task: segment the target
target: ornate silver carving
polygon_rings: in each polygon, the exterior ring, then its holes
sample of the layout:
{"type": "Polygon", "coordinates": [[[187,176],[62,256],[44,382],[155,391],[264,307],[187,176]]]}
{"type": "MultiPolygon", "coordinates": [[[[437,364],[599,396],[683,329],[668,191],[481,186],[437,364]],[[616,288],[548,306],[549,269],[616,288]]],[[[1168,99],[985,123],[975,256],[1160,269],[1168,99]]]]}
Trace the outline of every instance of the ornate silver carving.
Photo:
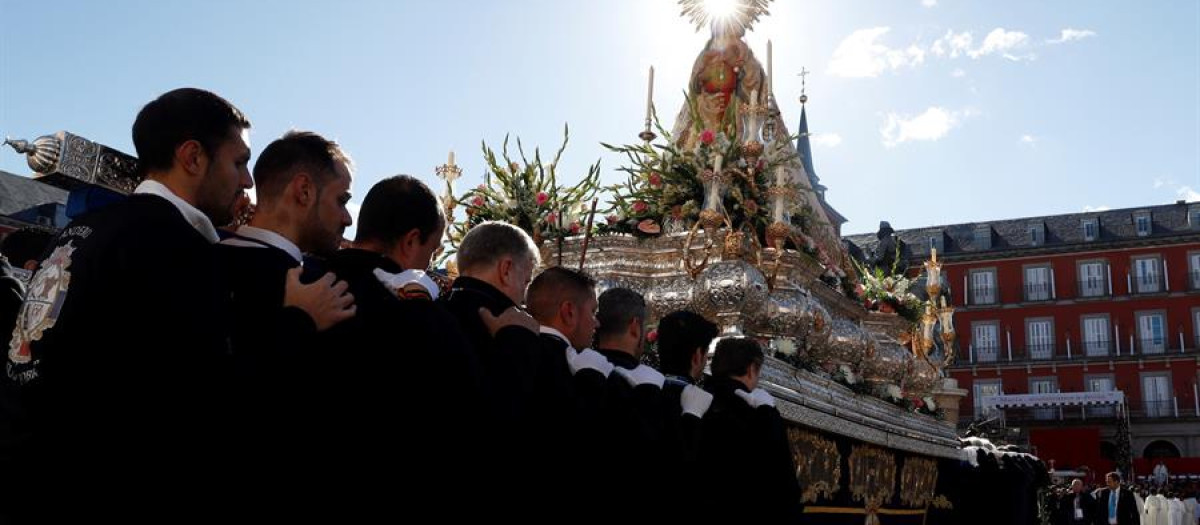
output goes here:
{"type": "Polygon", "coordinates": [[[758,313],[765,303],[768,295],[766,279],[758,269],[742,260],[712,262],[699,276],[696,281],[697,305],[702,313],[716,320],[724,333],[742,333],[745,328],[745,321],[758,313]]]}
{"type": "Polygon", "coordinates": [[[69,190],[85,185],[100,186],[121,193],[131,193],[142,179],[137,169],[137,159],[119,151],[65,131],[61,131],[51,135],[40,137],[32,142],[5,140],[16,152],[26,154],[28,166],[37,174],[38,180],[69,190]]]}

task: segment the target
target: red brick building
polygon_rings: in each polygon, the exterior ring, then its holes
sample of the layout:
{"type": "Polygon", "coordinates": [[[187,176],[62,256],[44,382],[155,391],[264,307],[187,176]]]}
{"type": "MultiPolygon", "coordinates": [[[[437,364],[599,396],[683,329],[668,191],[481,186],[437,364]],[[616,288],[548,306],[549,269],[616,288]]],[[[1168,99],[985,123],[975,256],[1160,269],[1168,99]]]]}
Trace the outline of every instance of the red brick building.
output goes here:
{"type": "MultiPolygon", "coordinates": [[[[1200,474],[1200,303],[1200,203],[1179,202],[1172,205],[951,225],[898,231],[912,273],[936,246],[952,291],[959,350],[950,374],[968,394],[962,405],[960,425],[997,419],[998,414],[981,406],[983,396],[1120,390],[1128,406],[1134,471],[1145,476],[1161,456],[1173,473],[1200,474]]],[[[1014,438],[1027,441],[1044,460],[1055,460],[1058,469],[1087,465],[1094,470],[1109,469],[1115,454],[1116,413],[1112,407],[1076,407],[1004,409],[1003,426],[1014,438]]],[[[875,234],[846,238],[869,254],[875,246],[875,234]]]]}

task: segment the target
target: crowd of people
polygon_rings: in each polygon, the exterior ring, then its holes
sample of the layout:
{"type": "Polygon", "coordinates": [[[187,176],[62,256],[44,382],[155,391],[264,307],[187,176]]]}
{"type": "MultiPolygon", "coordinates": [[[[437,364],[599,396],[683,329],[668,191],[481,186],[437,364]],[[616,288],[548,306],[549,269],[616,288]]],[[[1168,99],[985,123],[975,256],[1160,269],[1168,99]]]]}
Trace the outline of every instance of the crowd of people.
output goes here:
{"type": "Polygon", "coordinates": [[[1056,525],[1196,525],[1200,516],[1197,512],[1197,491],[1194,484],[1186,485],[1182,483],[1155,483],[1151,486],[1123,485],[1121,474],[1113,472],[1106,475],[1104,487],[1089,489],[1080,478],[1053,486],[1050,495],[1056,503],[1052,506],[1055,510],[1051,521],[1056,525]]]}
{"type": "Polygon", "coordinates": [[[498,221],[476,225],[461,241],[456,255],[460,275],[445,294],[425,272],[442,241],[446,220],[434,192],[415,177],[394,175],[373,185],[362,202],[353,241],[343,247],[354,164],[339,144],[314,132],[290,132],[266,146],[250,169],[249,120],[235,105],[208,91],[186,88],[165,93],[142,108],[131,130],[144,181],[125,199],[76,217],[27,268],[37,268],[27,287],[11,287],[23,302],[0,319],[14,330],[0,382],[0,469],[5,473],[0,521],[53,522],[110,516],[124,521],[368,516],[383,520],[400,516],[564,518],[651,520],[789,519],[799,512],[799,490],[783,421],[770,394],[758,386],[764,353],[753,339],[719,336],[716,326],[692,312],[672,312],[657,322],[659,369],[640,363],[648,323],[645,299],[632,289],[611,288],[598,295],[594,279],[570,268],[540,268],[539,249],[522,229],[498,221]],[[256,188],[255,212],[244,225],[235,221],[248,188],[256,188]],[[701,380],[712,348],[711,376],[701,380]]]}

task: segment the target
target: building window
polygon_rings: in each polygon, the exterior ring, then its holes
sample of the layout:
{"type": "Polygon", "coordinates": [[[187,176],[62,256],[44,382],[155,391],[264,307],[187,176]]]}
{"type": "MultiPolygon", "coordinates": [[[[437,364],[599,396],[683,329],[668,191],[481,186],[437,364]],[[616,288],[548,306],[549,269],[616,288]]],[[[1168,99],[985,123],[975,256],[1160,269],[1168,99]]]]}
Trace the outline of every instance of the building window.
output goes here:
{"type": "Polygon", "coordinates": [[[1098,219],[1084,219],[1082,222],[1083,235],[1085,241],[1095,241],[1098,237],[1098,219]]]}
{"type": "Polygon", "coordinates": [[[972,324],[973,334],[973,338],[971,344],[974,354],[974,360],[977,362],[996,362],[999,352],[998,325],[996,322],[981,322],[972,324]]]}
{"type": "MultiPolygon", "coordinates": [[[[1114,381],[1113,376],[1109,375],[1103,376],[1089,376],[1085,378],[1085,390],[1088,392],[1109,392],[1114,390],[1114,381]]],[[[1115,413],[1113,406],[1098,406],[1096,407],[1088,407],[1086,413],[1088,417],[1113,417],[1115,413]]]]}
{"type": "Polygon", "coordinates": [[[1173,412],[1173,407],[1170,380],[1168,373],[1150,373],[1142,375],[1142,393],[1145,415],[1149,417],[1166,417],[1173,412]]]}
{"type": "Polygon", "coordinates": [[[1188,269],[1188,281],[1190,290],[1200,290],[1200,252],[1193,252],[1188,255],[1189,262],[1188,269]]]}
{"type": "Polygon", "coordinates": [[[1192,348],[1195,349],[1200,349],[1200,308],[1198,308],[1193,310],[1193,324],[1194,338],[1192,348]]]}
{"type": "Polygon", "coordinates": [[[1055,352],[1055,343],[1052,319],[1030,319],[1026,321],[1026,335],[1027,353],[1030,358],[1035,359],[1053,359],[1055,352]]]}
{"type": "Polygon", "coordinates": [[[1026,267],[1024,271],[1024,301],[1043,301],[1051,299],[1052,295],[1051,288],[1051,270],[1050,266],[1044,265],[1026,267]]]}
{"type": "Polygon", "coordinates": [[[1162,290],[1162,275],[1160,270],[1161,264],[1157,256],[1151,257],[1142,257],[1133,259],[1134,267],[1133,283],[1136,293],[1156,293],[1162,290]]]}
{"type": "MultiPolygon", "coordinates": [[[[1057,380],[1052,376],[1047,378],[1030,378],[1029,394],[1049,394],[1057,392],[1057,380]]],[[[1048,408],[1035,408],[1033,411],[1033,418],[1041,420],[1054,419],[1058,412],[1057,408],[1050,407],[1048,408]]]]}
{"type": "Polygon", "coordinates": [[[1152,222],[1150,213],[1146,212],[1135,214],[1134,218],[1137,234],[1139,236],[1146,236],[1152,234],[1152,222]]]}
{"type": "Polygon", "coordinates": [[[976,227],[974,231],[974,242],[977,249],[990,249],[992,246],[992,230],[990,225],[976,227]]]}
{"type": "Polygon", "coordinates": [[[1194,205],[1189,208],[1188,218],[1189,224],[1192,229],[1200,229],[1200,205],[1194,205]]]}
{"type": "Polygon", "coordinates": [[[997,298],[996,277],[994,268],[986,270],[970,270],[970,285],[971,304],[979,305],[986,304],[993,304],[997,302],[997,298]]]}
{"type": "Polygon", "coordinates": [[[1002,395],[1002,387],[1001,380],[996,379],[994,380],[976,380],[973,386],[974,394],[974,407],[977,420],[986,419],[996,416],[998,411],[994,407],[985,411],[983,408],[982,398],[1002,395]]]}
{"type": "Polygon", "coordinates": [[[1030,243],[1035,246],[1044,244],[1045,240],[1045,228],[1044,223],[1033,223],[1029,225],[1030,243]]]}
{"type": "Polygon", "coordinates": [[[1079,276],[1078,288],[1080,297],[1097,297],[1104,296],[1110,289],[1110,285],[1108,281],[1106,264],[1102,261],[1087,261],[1078,263],[1078,278],[1079,276]]]}
{"type": "Polygon", "coordinates": [[[1138,350],[1144,354],[1164,353],[1166,346],[1166,335],[1164,314],[1160,312],[1153,313],[1137,313],[1138,327],[1138,350]]]}
{"type": "Polygon", "coordinates": [[[1107,316],[1087,316],[1082,318],[1082,340],[1084,355],[1091,357],[1100,357],[1110,355],[1112,344],[1110,336],[1109,320],[1107,316]]]}

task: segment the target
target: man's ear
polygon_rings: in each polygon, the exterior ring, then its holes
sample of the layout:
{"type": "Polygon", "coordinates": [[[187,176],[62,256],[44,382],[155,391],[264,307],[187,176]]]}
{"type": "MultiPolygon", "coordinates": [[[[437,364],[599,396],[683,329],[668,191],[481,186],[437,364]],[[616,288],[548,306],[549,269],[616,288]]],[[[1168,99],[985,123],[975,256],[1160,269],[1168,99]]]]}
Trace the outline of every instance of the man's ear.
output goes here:
{"type": "Polygon", "coordinates": [[[559,318],[564,321],[567,326],[574,326],[577,321],[576,309],[574,303],[570,301],[563,301],[559,304],[558,313],[559,318]]]}
{"type": "Polygon", "coordinates": [[[509,276],[514,270],[515,263],[511,257],[502,257],[497,263],[497,270],[499,274],[499,278],[502,283],[507,284],[509,280],[515,278],[515,276],[509,276]]]}
{"type": "Polygon", "coordinates": [[[631,338],[638,339],[642,338],[643,326],[643,320],[635,316],[630,322],[628,326],[628,334],[631,338]]]}
{"type": "Polygon", "coordinates": [[[179,164],[185,171],[191,175],[198,176],[203,175],[207,168],[209,160],[206,151],[199,141],[195,140],[188,140],[178,145],[175,149],[175,162],[179,164]]]}
{"type": "Polygon", "coordinates": [[[296,202],[303,207],[308,207],[315,203],[317,196],[316,187],[312,178],[307,172],[300,172],[294,176],[289,185],[291,189],[292,195],[296,202]]]}

